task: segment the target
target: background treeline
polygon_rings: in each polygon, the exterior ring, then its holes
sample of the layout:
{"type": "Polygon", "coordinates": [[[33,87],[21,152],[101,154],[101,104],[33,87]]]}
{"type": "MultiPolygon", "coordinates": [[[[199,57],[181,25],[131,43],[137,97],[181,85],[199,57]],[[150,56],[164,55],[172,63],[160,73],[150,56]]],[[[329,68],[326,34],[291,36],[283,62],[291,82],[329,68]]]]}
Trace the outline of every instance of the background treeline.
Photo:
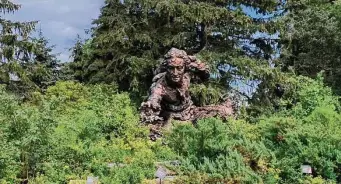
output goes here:
{"type": "MultiPolygon", "coordinates": [[[[106,0],[98,18],[94,21],[87,40],[78,39],[75,45],[71,48],[73,61],[68,63],[59,61],[53,53],[53,48],[41,30],[35,30],[36,22],[16,22],[0,17],[0,103],[0,183],[67,183],[72,179],[83,179],[91,175],[98,176],[103,183],[142,183],[154,178],[155,162],[180,159],[181,165],[177,167],[171,166],[178,176],[175,183],[341,183],[341,119],[339,99],[341,82],[341,1],[319,0],[272,0],[260,1],[238,0],[212,0],[208,1],[194,0],[106,0]],[[173,47],[177,47],[197,56],[209,64],[212,72],[211,80],[204,84],[193,84],[190,89],[195,105],[215,104],[227,97],[234,99],[238,106],[238,117],[225,122],[214,118],[202,120],[195,126],[178,124],[159,142],[148,141],[148,130],[139,124],[138,107],[147,94],[155,68],[166,51],[173,47]],[[310,175],[302,175],[300,167],[304,164],[311,165],[314,172],[310,175]],[[40,32],[38,37],[31,36],[34,31],[40,32]]],[[[7,0],[1,0],[0,5],[1,13],[15,12],[21,7],[7,0]]]]}

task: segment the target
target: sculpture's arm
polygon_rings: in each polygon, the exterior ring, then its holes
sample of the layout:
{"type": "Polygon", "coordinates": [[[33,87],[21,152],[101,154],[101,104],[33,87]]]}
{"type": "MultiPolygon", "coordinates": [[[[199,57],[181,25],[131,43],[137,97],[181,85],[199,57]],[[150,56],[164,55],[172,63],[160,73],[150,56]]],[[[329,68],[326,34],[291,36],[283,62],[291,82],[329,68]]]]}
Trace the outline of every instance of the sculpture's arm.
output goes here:
{"type": "Polygon", "coordinates": [[[195,57],[194,59],[191,59],[191,61],[188,65],[188,67],[193,74],[201,79],[201,81],[205,81],[209,79],[210,75],[209,67],[204,63],[199,60],[198,61],[195,57]]]}
{"type": "Polygon", "coordinates": [[[152,86],[150,91],[150,95],[147,101],[142,103],[141,106],[140,111],[141,109],[141,114],[140,114],[142,122],[152,123],[153,122],[158,120],[162,120],[162,119],[159,115],[161,111],[161,102],[163,94],[163,88],[161,84],[157,84],[152,86]]]}

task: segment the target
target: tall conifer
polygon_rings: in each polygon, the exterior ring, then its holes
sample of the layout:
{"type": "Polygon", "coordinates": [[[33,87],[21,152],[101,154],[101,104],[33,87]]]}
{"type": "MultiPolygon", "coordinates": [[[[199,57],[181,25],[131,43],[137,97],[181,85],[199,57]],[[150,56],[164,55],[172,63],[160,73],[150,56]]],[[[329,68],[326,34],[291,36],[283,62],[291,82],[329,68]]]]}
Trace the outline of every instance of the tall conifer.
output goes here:
{"type": "Polygon", "coordinates": [[[158,59],[162,57],[171,46],[186,50],[190,54],[196,54],[211,65],[215,80],[218,85],[228,89],[232,81],[241,76],[245,79],[254,78],[257,71],[251,70],[263,70],[269,66],[267,60],[273,52],[271,47],[274,43],[269,40],[255,40],[254,35],[260,32],[265,32],[271,34],[276,32],[273,22],[265,18],[257,18],[247,15],[248,11],[255,12],[265,15],[272,13],[281,7],[281,1],[273,0],[261,1],[250,1],[246,0],[230,1],[172,0],[106,0],[99,17],[93,21],[92,38],[90,45],[91,51],[90,56],[86,61],[82,61],[83,82],[96,83],[117,83],[121,90],[137,91],[145,93],[150,84],[153,75],[152,71],[158,63],[158,59]],[[244,56],[251,57],[251,59],[245,59],[244,56]]]}

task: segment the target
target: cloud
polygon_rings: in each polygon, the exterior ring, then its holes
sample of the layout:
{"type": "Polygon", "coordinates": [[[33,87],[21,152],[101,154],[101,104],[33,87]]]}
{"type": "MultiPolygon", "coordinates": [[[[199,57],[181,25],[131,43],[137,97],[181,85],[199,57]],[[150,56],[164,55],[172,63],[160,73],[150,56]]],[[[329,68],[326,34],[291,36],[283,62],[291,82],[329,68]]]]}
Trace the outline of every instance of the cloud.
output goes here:
{"type": "Polygon", "coordinates": [[[44,26],[43,31],[46,31],[60,38],[67,39],[71,38],[75,38],[76,35],[82,32],[82,29],[81,29],[76,26],[71,25],[64,21],[48,21],[44,26]]]}
{"type": "Polygon", "coordinates": [[[67,61],[69,59],[70,55],[68,54],[62,53],[58,55],[58,58],[62,61],[67,61]]]}
{"type": "Polygon", "coordinates": [[[72,48],[78,33],[82,38],[86,38],[85,30],[91,28],[91,24],[92,20],[97,18],[100,12],[100,7],[104,4],[104,0],[12,0],[12,2],[22,5],[21,9],[13,14],[9,14],[5,15],[6,18],[10,18],[11,20],[24,21],[31,21],[35,20],[39,21],[37,28],[41,28],[45,37],[49,39],[51,45],[56,45],[55,52],[61,54],[57,57],[64,62],[68,60],[70,54],[68,48],[72,48]]]}

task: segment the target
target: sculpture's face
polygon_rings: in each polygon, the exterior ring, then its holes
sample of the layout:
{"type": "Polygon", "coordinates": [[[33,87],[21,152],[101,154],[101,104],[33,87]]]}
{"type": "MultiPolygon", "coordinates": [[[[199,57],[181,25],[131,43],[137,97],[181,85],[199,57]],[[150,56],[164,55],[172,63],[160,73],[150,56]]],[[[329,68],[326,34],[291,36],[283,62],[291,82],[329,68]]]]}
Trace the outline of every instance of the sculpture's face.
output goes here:
{"type": "Polygon", "coordinates": [[[184,59],[180,58],[170,58],[169,62],[168,60],[167,71],[168,79],[175,83],[178,83],[182,81],[184,73],[185,73],[185,64],[184,59]]]}

